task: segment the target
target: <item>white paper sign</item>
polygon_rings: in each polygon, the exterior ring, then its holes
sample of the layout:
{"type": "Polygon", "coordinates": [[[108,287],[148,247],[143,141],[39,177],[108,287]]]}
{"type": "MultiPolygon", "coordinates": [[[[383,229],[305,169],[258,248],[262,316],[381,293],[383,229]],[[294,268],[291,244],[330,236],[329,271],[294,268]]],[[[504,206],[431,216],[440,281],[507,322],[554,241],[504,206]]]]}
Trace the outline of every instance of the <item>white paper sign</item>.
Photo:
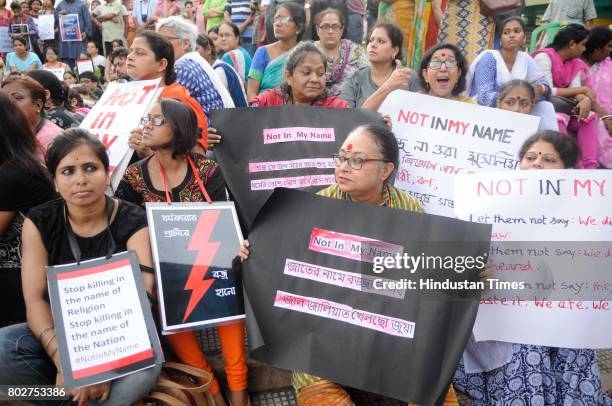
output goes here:
{"type": "Polygon", "coordinates": [[[82,59],[76,61],[77,71],[79,75],[85,72],[94,72],[94,67],[93,60],[91,59],[82,59]]]}
{"type": "Polygon", "coordinates": [[[529,170],[523,171],[491,172],[457,176],[455,180],[455,207],[457,216],[461,219],[493,224],[490,258],[495,279],[523,283],[524,289],[486,292],[482,299],[474,329],[476,341],[490,340],[558,347],[581,348],[611,348],[612,299],[612,172],[600,170],[529,170]]]}
{"type": "Polygon", "coordinates": [[[518,164],[517,155],[520,147],[526,138],[536,132],[540,118],[492,108],[404,91],[398,90],[391,93],[380,106],[379,113],[390,116],[394,133],[398,141],[400,149],[400,163],[394,185],[410,192],[421,201],[427,213],[453,217],[453,178],[456,174],[469,173],[487,170],[515,169],[518,164]]]}
{"type": "Polygon", "coordinates": [[[0,27],[0,53],[6,53],[13,52],[13,46],[11,36],[9,30],[10,29],[6,26],[7,27],[0,27]]]}
{"type": "Polygon", "coordinates": [[[133,152],[127,145],[130,131],[140,126],[140,120],[147,110],[152,101],[157,99],[157,89],[160,80],[139,81],[123,83],[111,82],[100,99],[82,122],[80,127],[89,130],[101,140],[108,150],[113,188],[116,188],[123,175],[129,156],[128,152],[133,152]]]}
{"type": "Polygon", "coordinates": [[[49,71],[55,75],[60,81],[63,81],[64,80],[64,76],[65,70],[62,66],[61,68],[42,68],[45,70],[49,71]]]}
{"type": "Polygon", "coordinates": [[[54,39],[55,33],[54,34],[55,24],[55,19],[53,14],[47,14],[38,16],[38,35],[41,40],[50,40],[54,39]]]}

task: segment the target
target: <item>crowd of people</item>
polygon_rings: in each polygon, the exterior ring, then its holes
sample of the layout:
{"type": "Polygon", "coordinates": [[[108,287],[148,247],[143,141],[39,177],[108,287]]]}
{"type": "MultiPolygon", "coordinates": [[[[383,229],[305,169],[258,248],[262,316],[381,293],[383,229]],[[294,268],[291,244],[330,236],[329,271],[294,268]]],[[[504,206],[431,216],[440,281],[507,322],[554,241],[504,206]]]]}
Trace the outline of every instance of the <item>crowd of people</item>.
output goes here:
{"type": "MultiPolygon", "coordinates": [[[[483,15],[478,0],[344,0],[197,0],[180,3],[175,0],[104,0],[16,1],[0,0],[0,27],[8,26],[14,50],[0,55],[3,76],[0,94],[0,184],[5,192],[0,198],[0,286],[0,385],[61,385],[63,381],[56,333],[48,299],[45,266],[76,262],[67,233],[76,234],[82,261],[128,250],[135,251],[141,266],[143,282],[152,305],[156,303],[156,290],[144,203],[149,202],[198,202],[227,200],[225,179],[214,157],[215,147],[224,141],[210,114],[214,109],[294,105],[378,110],[389,94],[398,89],[540,117],[540,128],[517,152],[520,169],[612,169],[612,32],[608,26],[596,26],[593,1],[551,0],[543,21],[575,20],[541,43],[542,47],[532,54],[525,52],[529,32],[524,20],[516,15],[501,19],[483,15]],[[113,197],[105,195],[110,182],[108,154],[98,139],[79,127],[110,83],[159,79],[160,94],[138,127],[131,130],[128,145],[136,152],[113,197]],[[65,41],[59,28],[62,15],[79,14],[81,41],[65,41]],[[45,14],[55,15],[55,38],[40,40],[36,19],[45,14]],[[26,32],[11,29],[15,25],[28,25],[26,32]]],[[[447,392],[445,404],[458,404],[456,391],[470,397],[474,406],[515,404],[538,405],[612,405],[612,400],[603,390],[594,350],[558,348],[507,343],[490,344],[487,348],[470,341],[447,392]]],[[[399,168],[399,146],[388,124],[363,126],[351,132],[334,158],[337,183],[318,192],[322,196],[419,212],[424,210],[419,200],[393,185],[394,173],[399,168]]],[[[218,327],[229,390],[225,397],[216,379],[210,389],[217,405],[249,405],[243,321],[218,327]]],[[[71,390],[71,398],[81,404],[95,401],[110,405],[130,404],[144,398],[155,385],[160,367],[128,375],[113,381],[71,390]]],[[[293,382],[299,405],[351,405],[350,395],[338,384],[295,370],[293,382]]],[[[163,336],[169,350],[180,362],[212,372],[193,331],[163,336]]],[[[250,247],[247,239],[239,251],[241,261],[248,260],[250,247]]]]}

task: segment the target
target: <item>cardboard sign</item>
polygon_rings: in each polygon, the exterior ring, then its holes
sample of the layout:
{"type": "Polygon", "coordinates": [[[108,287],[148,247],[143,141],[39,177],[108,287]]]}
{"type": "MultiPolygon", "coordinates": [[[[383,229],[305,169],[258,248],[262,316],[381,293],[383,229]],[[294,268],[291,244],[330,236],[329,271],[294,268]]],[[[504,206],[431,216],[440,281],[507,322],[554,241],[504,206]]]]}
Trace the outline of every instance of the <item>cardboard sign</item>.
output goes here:
{"type": "Polygon", "coordinates": [[[43,69],[49,71],[55,75],[60,81],[63,81],[64,80],[64,76],[65,70],[63,67],[57,68],[47,68],[43,67],[43,69]]]}
{"type": "Polygon", "coordinates": [[[337,153],[350,131],[360,125],[374,123],[383,123],[381,117],[374,112],[364,109],[344,109],[313,107],[284,106],[217,110],[211,111],[211,121],[215,123],[215,127],[223,137],[223,142],[215,148],[215,155],[220,165],[229,189],[238,204],[240,219],[248,229],[257,213],[276,187],[294,188],[312,191],[317,191],[335,182],[335,166],[333,162],[332,155],[337,153]]]}
{"type": "Polygon", "coordinates": [[[163,332],[169,333],[187,329],[205,328],[245,318],[240,277],[232,270],[231,265],[243,240],[233,202],[216,202],[211,204],[205,203],[147,203],[146,206],[157,279],[157,287],[160,298],[160,315],[163,332]]]}
{"type": "Polygon", "coordinates": [[[89,130],[101,140],[107,149],[109,154],[112,187],[115,191],[131,158],[132,151],[128,146],[128,140],[130,131],[140,126],[140,119],[147,111],[151,102],[157,99],[157,89],[160,80],[137,81],[124,83],[111,82],[102,96],[82,122],[80,127],[89,130]]]}
{"type": "Polygon", "coordinates": [[[65,385],[69,387],[81,387],[114,379],[162,363],[163,356],[145,290],[141,279],[140,270],[136,256],[132,251],[114,255],[110,260],[102,258],[81,262],[80,266],[75,264],[47,267],[48,288],[65,385]]]}
{"type": "Polygon", "coordinates": [[[79,22],[79,18],[78,14],[67,14],[63,15],[59,15],[59,21],[60,35],[61,41],[65,42],[69,42],[82,41],[82,37],[79,22]]]}
{"type": "Polygon", "coordinates": [[[391,117],[394,132],[400,147],[400,166],[395,179],[395,185],[409,192],[420,200],[427,213],[436,214],[453,217],[453,177],[458,174],[477,172],[485,170],[515,170],[518,164],[517,154],[524,140],[537,131],[539,121],[538,117],[415,93],[399,90],[390,93],[378,111],[391,117]]]}
{"type": "Polygon", "coordinates": [[[434,258],[438,255],[460,257],[479,256],[489,250],[490,226],[465,222],[459,220],[317,196],[308,192],[277,188],[259,213],[249,234],[250,258],[242,263],[250,354],[252,358],[281,368],[313,374],[340,384],[423,405],[431,405],[444,396],[471,332],[481,291],[435,291],[434,282],[449,284],[453,280],[474,283],[478,277],[476,268],[460,273],[458,266],[450,269],[428,269],[423,261],[418,269],[376,269],[379,258],[434,258]]]}
{"type": "Polygon", "coordinates": [[[512,289],[492,290],[483,295],[473,333],[477,341],[490,340],[568,348],[611,348],[612,344],[609,328],[612,322],[612,175],[606,170],[528,170],[523,171],[496,172],[457,176],[455,188],[456,213],[459,218],[493,225],[492,243],[490,257],[495,279],[516,284],[512,289]]]}
{"type": "Polygon", "coordinates": [[[53,14],[45,14],[43,15],[39,15],[38,20],[38,34],[40,40],[53,40],[55,36],[55,19],[53,14]]]}
{"type": "Polygon", "coordinates": [[[6,27],[0,27],[0,53],[6,53],[13,52],[13,48],[12,39],[9,30],[9,26],[4,26],[6,27]]]}
{"type": "Polygon", "coordinates": [[[94,64],[92,59],[80,59],[76,61],[77,71],[79,75],[80,75],[85,72],[95,72],[94,64]]]}

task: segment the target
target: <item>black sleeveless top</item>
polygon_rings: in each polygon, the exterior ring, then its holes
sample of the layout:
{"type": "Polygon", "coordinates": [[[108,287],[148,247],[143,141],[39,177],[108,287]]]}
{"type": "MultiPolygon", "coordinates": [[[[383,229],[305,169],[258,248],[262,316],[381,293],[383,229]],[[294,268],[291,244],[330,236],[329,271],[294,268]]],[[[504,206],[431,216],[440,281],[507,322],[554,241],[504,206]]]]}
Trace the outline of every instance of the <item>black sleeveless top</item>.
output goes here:
{"type": "MultiPolygon", "coordinates": [[[[48,265],[60,265],[76,262],[70,248],[64,216],[64,199],[57,199],[31,209],[27,215],[40,232],[44,245],[48,253],[48,265]]],[[[140,207],[131,203],[119,200],[119,206],[115,217],[110,224],[110,229],[116,245],[115,253],[127,251],[127,241],[137,232],[147,226],[146,212],[140,207]]],[[[97,235],[90,237],[84,237],[76,236],[81,253],[81,261],[102,257],[106,255],[109,248],[110,242],[105,229],[97,235]]]]}

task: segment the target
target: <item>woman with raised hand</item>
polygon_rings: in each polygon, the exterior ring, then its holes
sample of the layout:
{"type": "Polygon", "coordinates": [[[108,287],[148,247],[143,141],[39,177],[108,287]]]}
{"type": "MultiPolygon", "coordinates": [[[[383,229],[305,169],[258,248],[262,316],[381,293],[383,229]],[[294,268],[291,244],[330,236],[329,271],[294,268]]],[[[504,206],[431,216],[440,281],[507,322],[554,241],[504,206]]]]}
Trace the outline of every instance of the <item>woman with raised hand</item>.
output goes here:
{"type": "Polygon", "coordinates": [[[592,110],[596,101],[596,97],[593,91],[588,86],[588,66],[580,59],[584,51],[590,33],[583,27],[576,24],[570,24],[558,32],[549,48],[544,48],[534,52],[534,59],[544,74],[548,82],[552,84],[552,95],[574,99],[576,103],[575,108],[572,104],[563,112],[559,106],[556,106],[558,123],[560,131],[565,134],[576,133],[578,144],[581,150],[581,158],[578,164],[578,168],[590,169],[597,168],[598,143],[597,138],[597,116],[592,110]]]}
{"type": "Polygon", "coordinates": [[[343,83],[339,97],[348,102],[350,107],[362,107],[377,110],[386,98],[392,91],[400,89],[414,91],[418,91],[418,79],[416,73],[411,69],[402,67],[401,63],[402,55],[403,34],[397,26],[387,23],[380,23],[373,26],[367,47],[367,55],[370,65],[359,69],[343,83]]]}
{"type": "Polygon", "coordinates": [[[249,74],[249,78],[247,86],[247,95],[249,100],[254,98],[259,94],[270,89],[276,89],[282,83],[284,75],[284,65],[288,56],[290,51],[300,42],[304,34],[306,23],[306,14],[303,7],[291,2],[287,2],[278,6],[274,16],[274,34],[277,39],[274,43],[258,48],[254,55],[249,74]]]}
{"type": "MultiPolygon", "coordinates": [[[[153,298],[154,276],[150,273],[152,262],[146,216],[138,206],[105,196],[105,191],[110,184],[109,161],[105,147],[96,137],[81,129],[71,129],[64,132],[54,140],[46,155],[46,165],[61,197],[31,209],[23,225],[22,240],[22,282],[28,322],[0,329],[0,382],[4,385],[63,385],[64,378],[60,362],[60,352],[48,297],[45,267],[74,263],[76,259],[67,233],[74,232],[82,260],[98,258],[128,250],[135,251],[142,270],[142,278],[148,295],[153,298]]],[[[161,369],[159,365],[117,379],[68,391],[73,401],[82,404],[93,401],[110,405],[131,404],[143,398],[154,386],[161,369]]]]}
{"type": "Polygon", "coordinates": [[[526,36],[526,25],[520,17],[509,17],[501,23],[500,50],[486,50],[480,53],[471,65],[467,74],[467,81],[465,94],[475,100],[478,104],[491,107],[495,106],[501,86],[513,79],[525,80],[534,87],[537,102],[533,107],[533,114],[541,118],[540,129],[558,130],[558,125],[556,121],[554,106],[546,100],[551,96],[551,84],[547,82],[544,74],[530,55],[520,50],[525,46],[526,36]]]}
{"type": "Polygon", "coordinates": [[[340,95],[341,87],[344,81],[350,77],[354,72],[369,65],[366,54],[361,46],[348,39],[343,38],[343,34],[346,26],[344,16],[338,9],[332,8],[327,8],[317,14],[314,21],[319,39],[315,44],[324,52],[327,58],[328,69],[326,75],[326,84],[328,92],[331,96],[336,96],[340,95]]]}
{"type": "Polygon", "coordinates": [[[40,148],[28,119],[10,95],[0,91],[0,163],[0,190],[4,191],[0,196],[0,244],[4,252],[0,259],[0,284],[2,291],[0,298],[0,307],[4,310],[0,314],[0,327],[25,321],[25,307],[21,285],[21,231],[25,215],[29,209],[54,198],[54,191],[49,174],[37,158],[40,148]]]}
{"type": "MultiPolygon", "coordinates": [[[[130,166],[126,171],[118,187],[117,196],[143,206],[148,202],[192,202],[225,201],[225,183],[218,165],[200,154],[192,152],[197,142],[199,130],[195,114],[187,105],[180,101],[172,99],[162,99],[152,106],[146,117],[142,121],[143,128],[142,141],[143,147],[155,152],[148,157],[130,166]]],[[[238,322],[217,327],[222,347],[230,392],[229,397],[232,405],[246,405],[248,401],[247,389],[247,369],[244,339],[244,321],[238,322]]],[[[185,363],[213,372],[206,360],[193,331],[165,336],[178,357],[185,363]]],[[[225,405],[218,382],[214,379],[211,391],[217,405],[225,405]]]]}
{"type": "Polygon", "coordinates": [[[63,130],[48,119],[45,112],[45,106],[47,98],[45,90],[40,83],[29,77],[23,77],[18,79],[9,79],[2,84],[2,92],[10,96],[25,115],[31,129],[35,133],[39,147],[36,152],[41,162],[44,161],[44,156],[48,146],[55,137],[63,130]]]}

